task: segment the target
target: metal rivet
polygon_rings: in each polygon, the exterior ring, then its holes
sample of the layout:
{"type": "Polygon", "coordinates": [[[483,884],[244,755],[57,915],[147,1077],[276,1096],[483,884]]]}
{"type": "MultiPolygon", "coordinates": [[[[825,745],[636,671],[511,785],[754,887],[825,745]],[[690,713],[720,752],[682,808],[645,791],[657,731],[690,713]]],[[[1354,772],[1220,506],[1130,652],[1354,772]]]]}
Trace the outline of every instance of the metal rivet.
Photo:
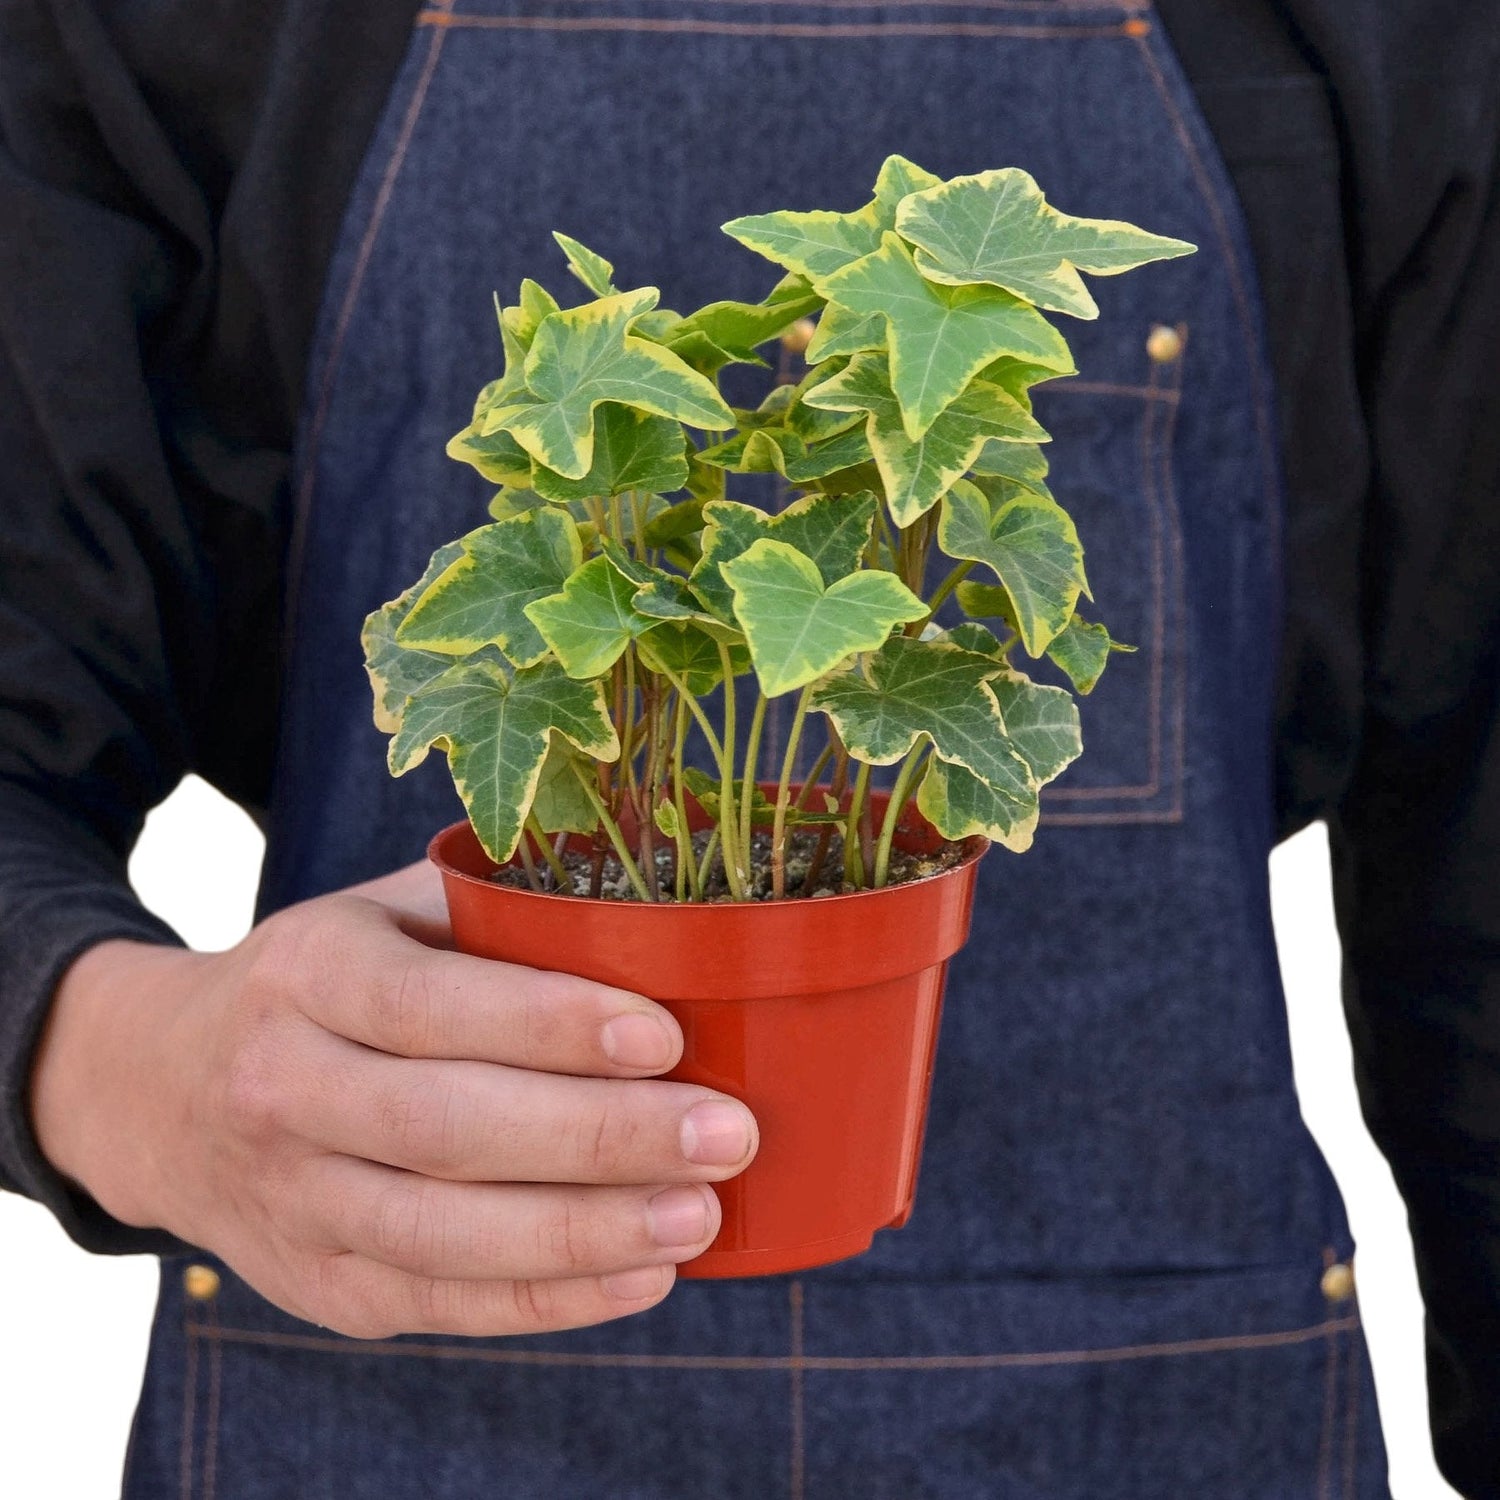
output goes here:
{"type": "Polygon", "coordinates": [[[1341,1303],[1349,1300],[1354,1296],[1355,1288],[1353,1269],[1348,1263],[1337,1262],[1327,1267],[1322,1276],[1320,1285],[1323,1296],[1330,1302],[1341,1303]]]}
{"type": "Polygon", "coordinates": [[[781,334],[781,344],[790,353],[800,355],[806,350],[816,330],[816,325],[811,318],[805,317],[799,319],[781,334]]]}
{"type": "Polygon", "coordinates": [[[1157,363],[1171,363],[1180,357],[1183,349],[1183,338],[1178,330],[1166,325],[1156,325],[1151,329],[1146,342],[1146,350],[1150,358],[1157,363]]]}
{"type": "Polygon", "coordinates": [[[221,1279],[218,1273],[210,1267],[199,1264],[192,1264],[185,1269],[183,1275],[183,1284],[185,1293],[190,1299],[201,1302],[209,1301],[216,1297],[221,1287],[221,1279]]]}

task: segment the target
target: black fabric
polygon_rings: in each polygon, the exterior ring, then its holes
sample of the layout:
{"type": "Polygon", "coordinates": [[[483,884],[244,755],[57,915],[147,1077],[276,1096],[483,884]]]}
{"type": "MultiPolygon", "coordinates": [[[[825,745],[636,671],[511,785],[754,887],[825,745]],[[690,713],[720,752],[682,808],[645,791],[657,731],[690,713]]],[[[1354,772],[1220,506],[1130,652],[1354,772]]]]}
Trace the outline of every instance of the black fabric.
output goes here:
{"type": "MultiPolygon", "coordinates": [[[[46,1201],[80,1242],[105,1252],[163,1248],[168,1238],[120,1227],[45,1166],[29,1131],[24,1093],[31,1051],[58,976],[80,950],[108,936],[172,939],[130,896],[122,864],[147,812],[191,769],[255,812],[269,796],[289,450],[322,282],[352,178],[404,47],[417,0],[240,0],[207,8],[174,0],[0,0],[0,1107],[0,1182],[46,1201]]],[[[1500,342],[1500,13],[1467,0],[1160,0],[1159,7],[1244,201],[1268,313],[1289,494],[1286,615],[1281,630],[1276,806],[1283,836],[1321,817],[1330,827],[1349,1014],[1364,1110],[1408,1202],[1428,1316],[1433,1423],[1440,1465],[1466,1496],[1500,1496],[1500,599],[1500,415],[1488,368],[1500,342]]]]}

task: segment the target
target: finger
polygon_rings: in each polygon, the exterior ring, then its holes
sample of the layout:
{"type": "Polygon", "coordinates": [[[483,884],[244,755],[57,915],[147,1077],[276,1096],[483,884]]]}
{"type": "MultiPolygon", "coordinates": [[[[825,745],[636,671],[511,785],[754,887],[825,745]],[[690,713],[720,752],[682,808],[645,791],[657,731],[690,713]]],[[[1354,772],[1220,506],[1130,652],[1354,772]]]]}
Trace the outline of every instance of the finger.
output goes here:
{"type": "Polygon", "coordinates": [[[578,1277],[682,1261],[703,1252],[718,1231],[721,1211],[712,1189],[699,1183],[645,1188],[444,1182],[342,1156],[324,1156],[308,1164],[300,1181],[304,1235],[329,1249],[345,1250],[414,1275],[440,1279],[479,1280],[578,1277]]]}
{"type": "Polygon", "coordinates": [[[452,945],[451,925],[440,874],[429,860],[423,859],[388,874],[349,888],[342,894],[370,901],[390,912],[397,927],[418,941],[433,947],[448,948],[452,945]]]}
{"type": "Polygon", "coordinates": [[[640,1184],[725,1180],[747,1166],[759,1141],[754,1117],[741,1102],[698,1085],[650,1079],[597,1079],[548,1074],[487,1064],[401,1060],[325,1038],[313,1041],[285,1069],[276,1111],[278,1128],[324,1149],[445,1180],[590,1184],[640,1184]]]}
{"type": "Polygon", "coordinates": [[[315,949],[315,973],[301,975],[297,1001],[305,1014],[327,1030],[375,1049],[404,1057],[478,1060],[550,1072],[606,1076],[632,1076],[667,1071],[681,1058],[682,1031],[668,1011],[641,996],[574,976],[434,950],[396,930],[389,922],[349,904],[339,920],[329,920],[315,949]]]}
{"type": "Polygon", "coordinates": [[[669,1265],[636,1269],[601,1277],[521,1281],[444,1280],[415,1276],[352,1254],[336,1256],[320,1278],[325,1288],[313,1313],[315,1320],[355,1338],[388,1338],[404,1333],[491,1337],[545,1333],[608,1322],[652,1307],[665,1297],[675,1282],[675,1268],[669,1265]]]}

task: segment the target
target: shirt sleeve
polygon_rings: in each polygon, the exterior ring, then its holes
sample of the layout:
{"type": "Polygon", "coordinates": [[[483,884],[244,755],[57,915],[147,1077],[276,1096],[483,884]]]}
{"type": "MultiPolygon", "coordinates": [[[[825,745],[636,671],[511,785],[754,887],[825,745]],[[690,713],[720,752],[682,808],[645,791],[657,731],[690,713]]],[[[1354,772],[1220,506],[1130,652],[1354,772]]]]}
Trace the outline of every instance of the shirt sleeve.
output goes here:
{"type": "MultiPolygon", "coordinates": [[[[1445,1475],[1465,1496],[1494,1496],[1500,1468],[1500,405],[1493,368],[1500,337],[1500,139],[1493,82],[1499,26],[1487,20],[1467,31],[1467,57],[1413,94],[1407,125],[1422,107],[1443,115],[1443,130],[1389,133],[1386,150],[1426,152],[1424,184],[1408,169],[1401,202],[1382,203],[1378,182],[1365,189],[1366,211],[1383,222],[1363,239],[1360,339],[1372,470],[1362,558],[1363,711],[1352,777],[1329,814],[1338,919],[1344,948],[1344,990],[1363,1111],[1407,1204],[1427,1317],[1427,1357],[1435,1453],[1445,1475]]],[[[1402,124],[1399,82],[1388,85],[1383,124],[1402,124]]]]}

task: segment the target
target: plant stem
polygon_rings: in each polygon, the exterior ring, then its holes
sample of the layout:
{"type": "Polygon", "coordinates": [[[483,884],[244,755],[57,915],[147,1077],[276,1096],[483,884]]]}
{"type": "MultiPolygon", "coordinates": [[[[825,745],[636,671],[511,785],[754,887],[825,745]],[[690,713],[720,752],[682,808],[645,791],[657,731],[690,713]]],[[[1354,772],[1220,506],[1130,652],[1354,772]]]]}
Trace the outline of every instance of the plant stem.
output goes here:
{"type": "MultiPolygon", "coordinates": [[[[946,600],[956,587],[973,569],[976,565],[972,560],[958,563],[941,582],[928,602],[929,610],[928,619],[932,618],[942,603],[946,600]]],[[[915,622],[919,629],[926,624],[926,620],[915,622]]]]}
{"type": "Polygon", "coordinates": [[[700,894],[705,890],[711,872],[713,861],[719,849],[721,828],[716,824],[711,832],[705,850],[702,863],[697,873],[697,881],[700,894]]]}
{"type": "Polygon", "coordinates": [[[679,901],[686,900],[686,882],[691,882],[693,900],[702,900],[702,888],[692,850],[685,800],[682,772],[688,717],[686,705],[679,692],[675,704],[675,732],[671,776],[673,800],[677,816],[677,850],[676,894],[679,901]]]}
{"type": "Polygon", "coordinates": [[[785,899],[785,835],[790,783],[814,685],[808,684],[800,693],[787,741],[777,793],[772,834],[772,875],[773,899],[785,899]]]}
{"type": "Polygon", "coordinates": [[[753,799],[757,784],[757,764],[768,703],[765,693],[758,693],[749,731],[744,760],[744,773],[741,791],[739,844],[746,850],[751,848],[753,799]]]}
{"type": "Polygon", "coordinates": [[[877,888],[886,885],[893,839],[900,816],[909,797],[911,786],[927,752],[928,745],[920,738],[902,762],[887,805],[875,855],[874,884],[877,888]]]}
{"type": "Polygon", "coordinates": [[[664,674],[676,689],[680,700],[686,703],[704,735],[716,764],[722,766],[725,754],[723,745],[709,720],[695,697],[689,690],[681,678],[669,670],[665,670],[664,674]]]}
{"type": "MultiPolygon", "coordinates": [[[[829,748],[836,756],[835,772],[829,789],[836,808],[842,798],[846,787],[849,759],[838,738],[836,730],[829,724],[830,739],[829,748]]],[[[816,889],[831,842],[835,825],[831,823],[822,827],[802,888],[809,892],[816,889]]]]}
{"type": "Polygon", "coordinates": [[[555,882],[555,888],[565,890],[571,886],[571,879],[557,852],[547,838],[534,812],[527,816],[526,828],[531,834],[545,858],[555,882]]]}
{"type": "Polygon", "coordinates": [[[869,762],[860,762],[846,816],[844,839],[844,862],[846,883],[857,889],[864,888],[864,868],[860,853],[860,831],[872,768],[869,762]]]}
{"type": "Polygon", "coordinates": [[[535,893],[543,893],[544,889],[538,873],[525,831],[524,830],[517,846],[521,861],[529,884],[535,893]]]}
{"type": "Polygon", "coordinates": [[[792,803],[793,810],[799,812],[804,809],[808,796],[815,786],[817,781],[834,756],[834,747],[830,741],[824,748],[802,782],[797,796],[792,803]]]}
{"type": "Polygon", "coordinates": [[[631,884],[642,901],[651,900],[648,890],[617,823],[605,805],[597,789],[580,769],[578,778],[586,796],[593,806],[598,817],[631,884]]]}
{"type": "Polygon", "coordinates": [[[742,851],[737,848],[735,834],[736,808],[733,792],[733,775],[736,750],[736,692],[732,663],[727,645],[722,641],[716,641],[723,671],[724,719],[724,754],[720,763],[721,777],[719,824],[722,831],[726,876],[733,899],[746,900],[747,874],[741,859],[748,857],[748,850],[742,851]]]}

